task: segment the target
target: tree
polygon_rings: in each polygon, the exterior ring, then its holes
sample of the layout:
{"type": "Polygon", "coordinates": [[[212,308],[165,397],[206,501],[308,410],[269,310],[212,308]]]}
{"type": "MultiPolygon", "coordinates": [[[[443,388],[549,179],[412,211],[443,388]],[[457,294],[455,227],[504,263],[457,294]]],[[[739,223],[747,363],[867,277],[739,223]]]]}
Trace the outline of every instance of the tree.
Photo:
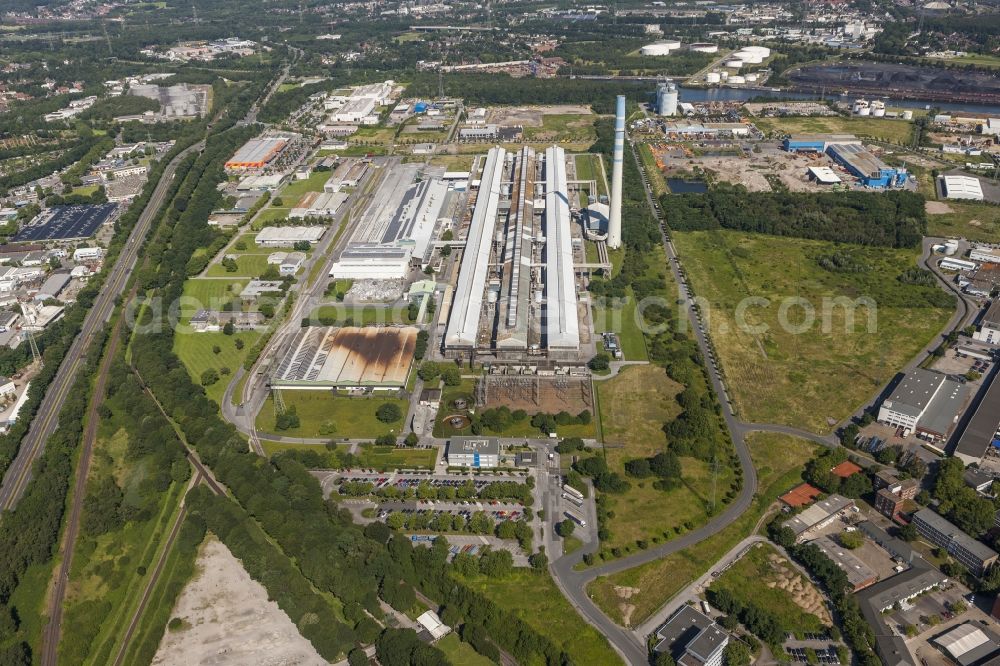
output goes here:
{"type": "Polygon", "coordinates": [[[592,371],[599,372],[607,371],[609,369],[611,357],[605,352],[600,352],[590,359],[588,366],[592,371]]]}
{"type": "Polygon", "coordinates": [[[392,423],[398,421],[402,418],[402,413],[400,407],[394,403],[384,403],[376,409],[376,418],[383,423],[392,423]]]}
{"type": "Polygon", "coordinates": [[[405,515],[399,512],[393,512],[386,518],[386,525],[393,530],[398,530],[403,528],[405,524],[405,515]]]}
{"type": "Polygon", "coordinates": [[[298,428],[301,424],[300,419],[297,415],[296,408],[292,406],[278,414],[275,420],[275,428],[281,431],[298,428]]]}
{"type": "Polygon", "coordinates": [[[223,327],[222,331],[225,335],[230,336],[234,335],[235,331],[235,327],[231,321],[228,321],[223,327]]]}
{"type": "Polygon", "coordinates": [[[504,549],[498,550],[489,550],[480,557],[479,566],[480,573],[491,578],[504,578],[510,575],[513,569],[513,560],[511,552],[504,549]]]}
{"type": "Polygon", "coordinates": [[[565,539],[573,535],[576,526],[574,520],[566,519],[556,524],[556,531],[559,536],[565,539]]]}
{"type": "Polygon", "coordinates": [[[405,445],[411,447],[416,446],[419,442],[419,437],[413,432],[409,432],[404,440],[405,445]]]}
{"type": "Polygon", "coordinates": [[[200,379],[202,386],[209,386],[219,381],[219,375],[217,371],[213,368],[209,368],[202,372],[200,379]]]}
{"type": "Polygon", "coordinates": [[[245,343],[243,339],[241,338],[237,338],[234,342],[235,347],[237,350],[241,350],[245,348],[245,343]]]}
{"type": "Polygon", "coordinates": [[[529,556],[529,563],[532,568],[537,571],[543,571],[547,569],[549,561],[547,556],[543,549],[529,556]]]}
{"type": "Polygon", "coordinates": [[[752,661],[752,656],[747,646],[740,640],[733,638],[728,643],[724,651],[723,656],[725,666],[748,666],[752,661]]]}
{"type": "Polygon", "coordinates": [[[919,536],[917,529],[911,524],[907,524],[899,528],[898,532],[900,539],[907,542],[911,542],[917,540],[919,536]]]}
{"type": "Polygon", "coordinates": [[[347,659],[349,666],[367,666],[369,660],[364,650],[359,647],[354,647],[348,654],[348,659],[347,659]]]}
{"type": "Polygon", "coordinates": [[[864,537],[859,531],[855,530],[856,531],[845,531],[839,534],[838,540],[843,547],[852,550],[859,548],[864,544],[864,537]]]}

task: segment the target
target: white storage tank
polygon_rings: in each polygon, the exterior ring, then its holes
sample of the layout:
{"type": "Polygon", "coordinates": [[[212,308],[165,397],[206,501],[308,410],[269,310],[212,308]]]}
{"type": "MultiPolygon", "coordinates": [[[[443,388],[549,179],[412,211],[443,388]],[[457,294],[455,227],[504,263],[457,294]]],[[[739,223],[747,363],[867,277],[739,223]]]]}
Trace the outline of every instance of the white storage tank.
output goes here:
{"type": "Polygon", "coordinates": [[[725,67],[732,69],[740,69],[744,64],[742,60],[737,58],[733,58],[725,62],[725,67]]]}
{"type": "Polygon", "coordinates": [[[721,81],[721,77],[720,73],[716,72],[710,72],[706,74],[706,82],[712,84],[716,84],[721,81]]]}
{"type": "Polygon", "coordinates": [[[871,102],[871,115],[874,117],[884,117],[886,113],[885,102],[878,100],[871,102]]]}
{"type": "Polygon", "coordinates": [[[669,55],[671,51],[679,49],[681,45],[679,41],[670,40],[642,46],[639,53],[643,56],[664,56],[669,55]]]}
{"type": "Polygon", "coordinates": [[[731,84],[746,84],[746,78],[742,76],[737,75],[729,76],[728,83],[731,84]]]}
{"type": "Polygon", "coordinates": [[[710,43],[694,43],[688,46],[688,49],[694,52],[707,53],[709,54],[718,52],[718,46],[714,44],[710,43]]]}
{"type": "Polygon", "coordinates": [[[746,46],[740,50],[757,55],[763,59],[768,58],[771,54],[769,47],[755,46],[746,46]]]}
{"type": "Polygon", "coordinates": [[[729,76],[729,72],[724,70],[720,72],[720,76],[722,82],[727,80],[729,76]]]}
{"type": "Polygon", "coordinates": [[[746,81],[749,82],[756,82],[758,79],[759,77],[760,76],[754,73],[750,73],[745,76],[746,81]]]}
{"type": "Polygon", "coordinates": [[[910,110],[904,110],[902,113],[902,118],[905,120],[912,120],[913,116],[913,112],[910,110]]]}
{"type": "Polygon", "coordinates": [[[763,58],[759,55],[757,53],[744,51],[739,51],[733,56],[740,59],[746,64],[760,64],[763,62],[763,58]]]}

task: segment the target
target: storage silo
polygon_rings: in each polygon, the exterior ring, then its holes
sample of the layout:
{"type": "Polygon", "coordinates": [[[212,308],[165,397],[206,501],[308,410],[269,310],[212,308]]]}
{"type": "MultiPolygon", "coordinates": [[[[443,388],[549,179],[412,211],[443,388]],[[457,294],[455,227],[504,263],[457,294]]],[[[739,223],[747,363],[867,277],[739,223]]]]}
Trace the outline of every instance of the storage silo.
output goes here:
{"type": "Polygon", "coordinates": [[[721,80],[721,76],[719,72],[710,72],[706,74],[706,82],[710,84],[718,84],[721,80]]]}
{"type": "Polygon", "coordinates": [[[662,116],[673,116],[677,114],[678,98],[678,92],[676,86],[672,83],[662,83],[658,86],[657,93],[657,100],[656,109],[658,114],[662,116]]]}

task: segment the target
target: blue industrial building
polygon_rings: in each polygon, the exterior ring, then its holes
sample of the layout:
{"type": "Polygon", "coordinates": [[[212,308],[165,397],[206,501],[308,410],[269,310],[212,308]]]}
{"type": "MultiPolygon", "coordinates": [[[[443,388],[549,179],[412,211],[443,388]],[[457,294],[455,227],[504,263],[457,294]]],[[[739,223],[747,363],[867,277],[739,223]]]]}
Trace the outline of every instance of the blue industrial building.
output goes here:
{"type": "Polygon", "coordinates": [[[782,145],[787,152],[823,152],[829,155],[833,160],[846,169],[865,187],[877,189],[900,187],[904,185],[908,176],[905,169],[890,167],[862,146],[862,142],[852,135],[801,135],[787,137],[782,145]]]}
{"type": "Polygon", "coordinates": [[[838,163],[842,165],[866,187],[878,189],[890,188],[903,186],[907,179],[906,169],[891,167],[860,145],[848,144],[831,144],[825,152],[838,163]]]}
{"type": "Polygon", "coordinates": [[[416,103],[413,108],[415,114],[420,114],[425,113],[427,109],[428,105],[426,102],[420,101],[416,103]]]}

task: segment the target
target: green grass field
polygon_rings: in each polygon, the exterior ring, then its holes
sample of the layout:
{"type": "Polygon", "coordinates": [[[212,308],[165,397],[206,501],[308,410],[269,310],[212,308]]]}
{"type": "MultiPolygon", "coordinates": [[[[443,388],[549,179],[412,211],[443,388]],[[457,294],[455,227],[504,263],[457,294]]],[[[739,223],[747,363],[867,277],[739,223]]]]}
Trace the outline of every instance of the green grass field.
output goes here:
{"type": "Polygon", "coordinates": [[[283,203],[289,204],[287,207],[271,207],[263,209],[254,219],[252,227],[258,230],[269,223],[287,218],[291,208],[289,207],[297,201],[287,201],[283,199],[283,203]]]}
{"type": "Polygon", "coordinates": [[[581,666],[608,666],[622,663],[620,658],[603,637],[580,617],[557,588],[547,573],[539,573],[528,570],[516,570],[512,575],[502,579],[488,578],[482,575],[467,581],[469,585],[503,608],[513,611],[524,621],[566,651],[575,663],[581,666]]]}
{"type": "Polygon", "coordinates": [[[229,337],[221,332],[183,332],[179,330],[174,337],[173,349],[196,384],[200,385],[202,373],[208,369],[215,369],[220,375],[219,381],[204,388],[208,397],[221,404],[225,390],[231,379],[231,374],[241,367],[246,355],[256,342],[261,334],[257,332],[239,332],[229,337]],[[243,341],[244,347],[241,351],[235,347],[238,339],[243,341]],[[230,374],[224,374],[224,368],[228,368],[230,374]],[[214,347],[221,349],[215,354],[214,347]]]}
{"type": "MultiPolygon", "coordinates": [[[[612,538],[602,543],[603,548],[634,548],[636,540],[658,538],[687,522],[701,525],[707,517],[706,504],[710,501],[711,487],[710,465],[692,458],[682,458],[684,485],[669,491],[653,488],[653,479],[638,480],[625,476],[624,465],[628,460],[640,457],[650,457],[668,448],[662,429],[663,424],[673,420],[682,411],[674,398],[684,387],[668,377],[664,369],[654,365],[625,367],[619,376],[594,383],[598,396],[605,447],[604,451],[609,467],[629,479],[632,487],[624,494],[608,494],[609,507],[615,514],[610,526],[612,538]],[[669,511],[649,511],[654,506],[670,507],[669,511]]],[[[726,488],[732,480],[732,470],[727,469],[718,477],[718,488],[726,488]]]]}
{"type": "Polygon", "coordinates": [[[234,252],[231,254],[236,254],[236,262],[238,270],[235,272],[228,272],[226,268],[220,263],[214,263],[206,270],[206,277],[247,277],[251,278],[258,277],[267,269],[267,254],[238,254],[234,252]]]}
{"type": "Polygon", "coordinates": [[[800,482],[803,465],[816,454],[819,446],[810,442],[785,435],[769,433],[753,433],[747,439],[754,465],[758,473],[758,489],[750,509],[719,533],[694,546],[648,564],[642,565],[611,576],[598,578],[588,586],[588,592],[600,608],[616,622],[625,626],[637,626],[692,581],[705,572],[740,541],[754,532],[778,496],[800,482]],[[618,595],[621,588],[635,588],[636,592],[627,601],[618,595]]]}
{"type": "Polygon", "coordinates": [[[370,398],[356,398],[337,396],[325,391],[283,391],[283,398],[287,408],[294,407],[301,423],[299,427],[279,432],[275,428],[275,416],[272,396],[268,398],[256,419],[257,428],[264,431],[290,437],[321,438],[374,438],[392,432],[399,433],[403,426],[403,419],[391,424],[384,424],[376,418],[376,410],[384,403],[396,404],[405,416],[408,406],[408,400],[386,396],[378,396],[370,398]]]}
{"type": "Polygon", "coordinates": [[[647,361],[648,357],[644,336],[638,324],[636,301],[630,286],[627,290],[627,295],[624,303],[604,300],[594,296],[591,309],[595,333],[613,332],[618,333],[625,360],[634,361],[647,361]]]}
{"type": "Polygon", "coordinates": [[[912,122],[900,119],[870,118],[831,116],[829,117],[792,117],[760,118],[754,119],[754,124],[763,131],[779,134],[812,134],[816,133],[835,134],[853,134],[863,137],[869,137],[897,144],[909,144],[911,140],[912,122]]]}
{"type": "Polygon", "coordinates": [[[249,280],[245,278],[233,277],[233,280],[217,279],[187,279],[184,284],[183,300],[181,304],[181,323],[186,323],[197,309],[206,309],[221,310],[223,305],[236,297],[249,280]]]}
{"type": "Polygon", "coordinates": [[[950,300],[938,287],[904,284],[896,278],[914,266],[918,251],[838,246],[831,243],[723,231],[674,233],[673,238],[697,296],[707,301],[709,327],[739,416],[749,421],[790,424],[823,433],[855,410],[940,332],[954,311],[950,300]],[[819,261],[837,252],[849,254],[866,269],[861,272],[832,271],[821,268],[819,261]],[[873,300],[877,307],[855,307],[853,326],[845,306],[834,303],[837,297],[850,303],[860,298],[873,300]]]}
{"type": "Polygon", "coordinates": [[[815,587],[785,558],[770,545],[760,544],[753,548],[713,582],[709,589],[713,591],[728,590],[737,601],[762,607],[775,616],[784,631],[800,635],[806,633],[822,633],[827,628],[818,616],[808,612],[797,604],[789,591],[781,586],[792,583],[814,598],[821,598],[815,587]]]}
{"type": "Polygon", "coordinates": [[[541,127],[524,126],[525,139],[529,141],[574,142],[591,142],[596,140],[596,132],[593,126],[597,116],[590,114],[543,114],[541,127]]]}
{"type": "Polygon", "coordinates": [[[285,186],[278,195],[285,206],[294,207],[295,203],[305,194],[311,192],[322,192],[324,184],[330,177],[330,173],[325,171],[315,171],[307,179],[301,180],[294,180],[285,186]]]}
{"type": "MultiPolygon", "coordinates": [[[[943,214],[928,214],[928,235],[944,237],[962,237],[975,241],[980,241],[992,243],[1000,243],[1000,206],[978,203],[960,203],[952,201],[940,202],[951,211],[943,214]]],[[[932,205],[931,210],[935,209],[932,205]]]]}
{"type": "MultiPolygon", "coordinates": [[[[354,455],[358,458],[360,467],[377,469],[381,471],[396,469],[433,469],[437,454],[436,449],[418,448],[406,448],[363,444],[358,447],[354,455]]],[[[326,445],[293,443],[285,443],[261,440],[262,445],[267,454],[271,456],[290,450],[298,450],[318,452],[329,454],[326,445]]],[[[341,444],[337,447],[344,452],[348,449],[347,445],[341,444]]],[[[330,456],[330,467],[334,466],[334,459],[330,456]]]]}

